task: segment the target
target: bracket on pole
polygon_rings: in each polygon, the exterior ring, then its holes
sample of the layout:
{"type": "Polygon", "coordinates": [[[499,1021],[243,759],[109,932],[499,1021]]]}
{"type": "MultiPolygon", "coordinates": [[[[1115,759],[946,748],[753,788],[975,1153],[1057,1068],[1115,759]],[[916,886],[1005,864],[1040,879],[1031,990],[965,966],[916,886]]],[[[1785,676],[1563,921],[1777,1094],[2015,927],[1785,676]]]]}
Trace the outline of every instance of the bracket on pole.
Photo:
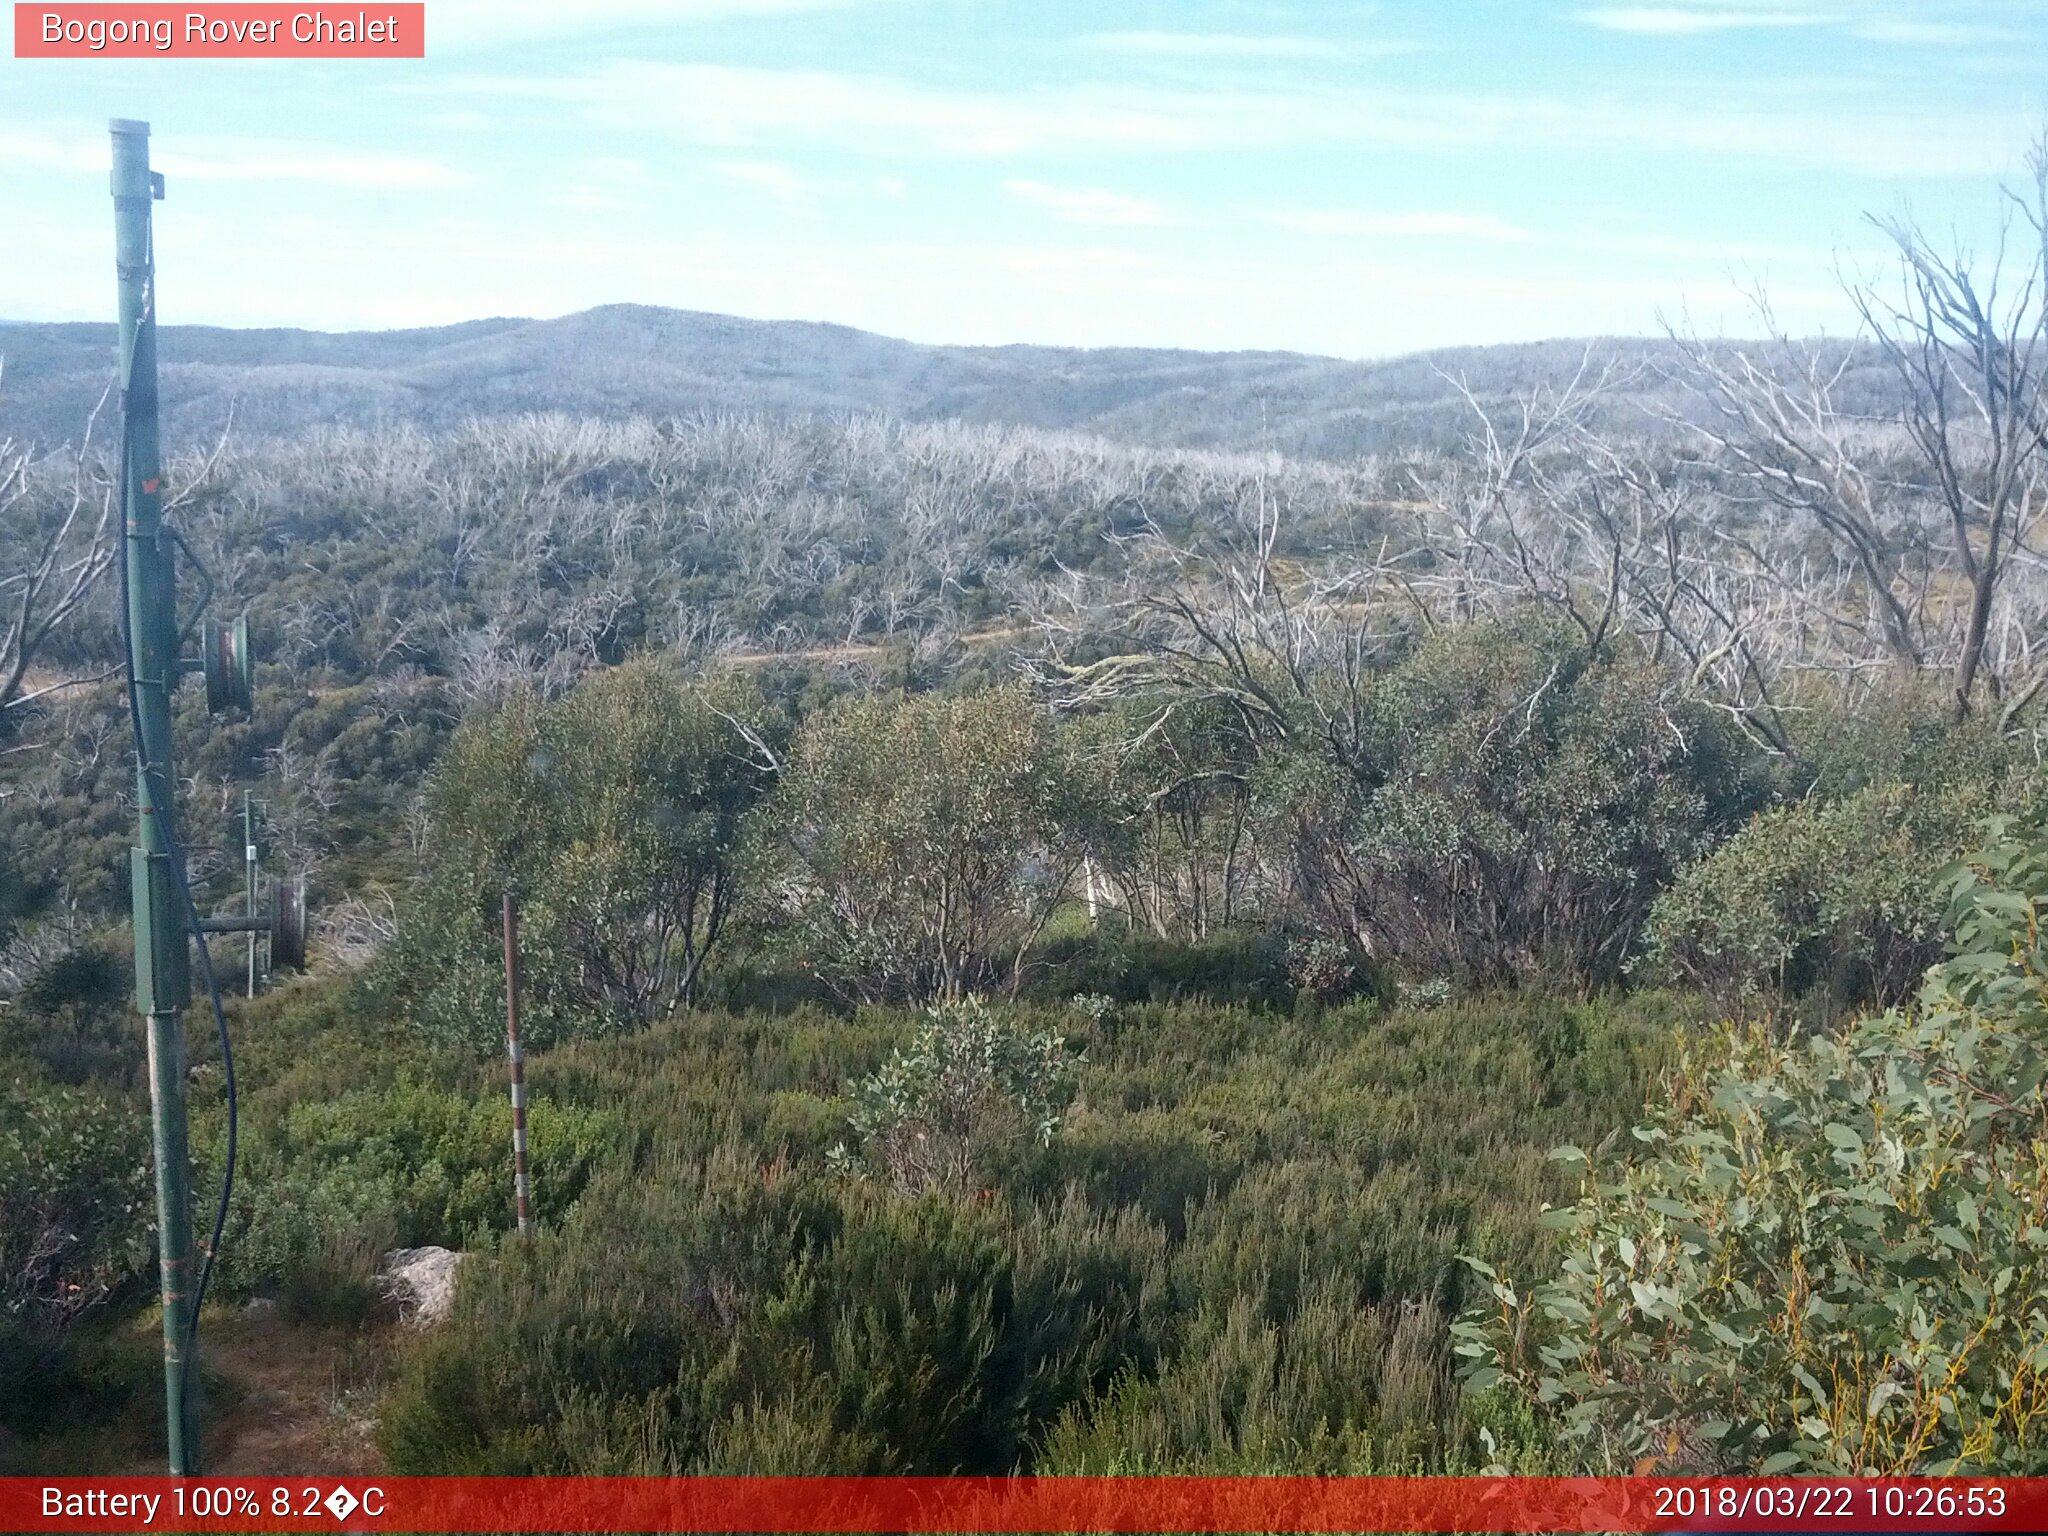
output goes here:
{"type": "Polygon", "coordinates": [[[305,877],[301,875],[288,880],[274,877],[269,883],[270,911],[241,917],[229,916],[200,919],[199,928],[205,934],[255,933],[269,937],[271,965],[275,969],[301,971],[306,967],[308,920],[305,877]]]}

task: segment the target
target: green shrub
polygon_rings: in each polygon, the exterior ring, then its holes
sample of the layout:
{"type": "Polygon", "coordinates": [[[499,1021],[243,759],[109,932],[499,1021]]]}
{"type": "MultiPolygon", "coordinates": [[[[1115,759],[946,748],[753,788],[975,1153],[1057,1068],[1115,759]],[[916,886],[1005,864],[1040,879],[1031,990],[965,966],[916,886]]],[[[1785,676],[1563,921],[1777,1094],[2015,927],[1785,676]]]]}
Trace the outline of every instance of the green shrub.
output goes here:
{"type": "Polygon", "coordinates": [[[100,1326],[61,1330],[43,1321],[0,1318],[0,1476],[92,1475],[111,1464],[140,1463],[161,1451],[162,1339],[153,1317],[144,1317],[145,1326],[100,1326]]]}
{"type": "Polygon", "coordinates": [[[1193,1218],[1174,1270],[1179,1291],[1188,1297],[1241,1297],[1255,1304],[1264,1319],[1283,1322],[1314,1291],[1357,1308],[1421,1297],[1438,1303],[1447,1292],[1463,1222],[1458,1211],[1441,1206],[1430,1182],[1402,1164],[1376,1168],[1366,1163],[1296,1155],[1288,1160],[1260,1163],[1205,1203],[1193,1218]]]}
{"type": "Polygon", "coordinates": [[[1778,1041],[1757,1027],[1730,1030],[1688,1059],[1638,1139],[1647,1150],[1625,1167],[1565,1149],[1585,1170],[1586,1194],[1554,1216],[1568,1247],[1560,1272],[1527,1288],[1476,1260],[1494,1297],[1457,1325],[1473,1386],[1506,1385],[1546,1409],[1589,1466],[1626,1469],[1645,1456],[1677,1467],[1870,1475],[2048,1471],[2048,1005],[2048,958],[2040,923],[2048,904],[2048,833],[1997,821],[1987,850],[1942,877],[1957,952],[1931,975],[1916,1007],[1868,1017],[1809,1040],[1778,1041]]]}
{"type": "Polygon", "coordinates": [[[127,947],[127,934],[77,937],[55,923],[41,929],[41,938],[54,952],[35,958],[36,942],[25,938],[22,948],[31,952],[0,957],[0,992],[5,992],[6,973],[12,968],[22,983],[14,996],[0,996],[0,1060],[24,1064],[37,1076],[76,1086],[91,1086],[110,1091],[141,1087],[144,1076],[143,1032],[136,1028],[128,956],[117,951],[127,947]]]}
{"type": "MultiPolygon", "coordinates": [[[[316,1242],[288,1255],[277,1269],[278,1298],[287,1317],[295,1323],[315,1327],[348,1327],[366,1324],[389,1306],[379,1278],[382,1256],[397,1245],[396,1222],[374,1211],[352,1222],[321,1231],[316,1242]]],[[[245,1277],[253,1266],[242,1266],[240,1275],[245,1277]]]]}
{"type": "MultiPolygon", "coordinates": [[[[388,1247],[430,1244],[461,1247],[471,1232],[506,1228],[512,1221],[512,1119],[509,1099],[501,1091],[461,1092],[403,1079],[394,1084],[359,1087],[330,1098],[292,1102],[275,1115],[253,1114],[243,1144],[237,1198],[222,1259],[222,1281],[239,1292],[278,1290],[314,1311],[350,1309],[349,1297],[365,1293],[377,1254],[388,1247]]],[[[614,1119],[602,1111],[561,1105],[539,1093],[529,1100],[528,1125],[535,1214],[551,1221],[570,1208],[595,1169],[624,1145],[614,1119]]],[[[210,1162],[217,1167],[217,1144],[209,1141],[210,1162]]]]}
{"type": "Polygon", "coordinates": [[[1262,847],[1286,851],[1294,883],[1312,902],[1314,927],[1406,971],[1478,985],[1536,981],[1602,983],[1617,979],[1657,892],[1759,802],[1765,787],[1750,750],[1728,722],[1703,705],[1676,700],[1658,667],[1621,647],[1589,652],[1575,630],[1540,625],[1476,623],[1434,634],[1396,667],[1358,683],[1355,704],[1345,705],[1342,748],[1325,748],[1334,732],[1302,730],[1299,746],[1266,755],[1253,783],[1262,847]]]}
{"type": "Polygon", "coordinates": [[[1030,948],[1061,903],[1083,858],[1081,782],[1047,712],[1020,689],[1006,687],[970,693],[843,699],[804,723],[772,797],[757,822],[763,863],[762,921],[777,930],[778,940],[840,996],[861,1002],[958,1000],[972,993],[1016,992],[1030,948]]]}
{"type": "Polygon", "coordinates": [[[87,1417],[118,1398],[122,1372],[108,1378],[93,1362],[109,1357],[75,1335],[80,1324],[114,1303],[141,1295],[152,1264],[154,1224],[147,1121],[135,1106],[115,1103],[94,1090],[51,1084],[0,1062],[0,1425],[18,1435],[37,1434],[68,1407],[87,1417]]]}
{"type": "MultiPolygon", "coordinates": [[[[1219,929],[1198,940],[1170,940],[1106,924],[1051,939],[1032,954],[1025,989],[1034,997],[1064,999],[1079,994],[1101,995],[1122,1003],[1198,1000],[1275,1007],[1289,1006],[1303,983],[1295,968],[1295,942],[1333,943],[1327,940],[1295,941],[1282,931],[1262,929],[1219,929]]],[[[1377,976],[1368,963],[1337,946],[1345,975],[1327,994],[1333,1000],[1377,991],[1377,976]]]]}
{"type": "Polygon", "coordinates": [[[1048,1437],[1038,1469],[1052,1475],[1231,1474],[1364,1475],[1442,1466],[1444,1405],[1453,1393],[1441,1317],[1428,1305],[1364,1310],[1335,1290],[1309,1293],[1284,1321],[1267,1321],[1250,1297],[1223,1295],[1199,1307],[1172,1365],[1153,1379],[1130,1372],[1099,1400],[1065,1414],[1048,1437]]]}
{"type": "MultiPolygon", "coordinates": [[[[408,1026],[367,1015],[364,994],[343,978],[302,983],[232,1006],[240,1094],[240,1146],[236,1193],[216,1281],[232,1294],[268,1293],[311,1314],[358,1315],[370,1305],[369,1273],[382,1248],[428,1244],[462,1247],[473,1230],[500,1230],[512,1224],[511,1109],[503,1065],[478,1066],[460,1047],[436,1047],[408,1026]]],[[[561,1102],[548,1086],[551,1057],[530,1062],[528,1123],[535,1209],[546,1220],[566,1212],[598,1166],[631,1152],[632,1138],[615,1115],[600,1106],[561,1102]]],[[[193,1139],[196,1190],[209,1191],[217,1180],[225,1143],[225,1109],[215,1048],[208,1037],[194,1035],[193,1139]]]]}
{"type": "Polygon", "coordinates": [[[1780,795],[1789,800],[1841,801],[1863,790],[1904,783],[1938,796],[1998,782],[2034,766],[2032,743],[2024,733],[2007,733],[1996,710],[1975,710],[1959,722],[1952,692],[1938,680],[1890,677],[1873,693],[1848,703],[1821,691],[1801,704],[1793,758],[1776,765],[1780,795]]]}
{"type": "MultiPolygon", "coordinates": [[[[892,1053],[877,1072],[855,1085],[849,1123],[856,1136],[860,1163],[887,1176],[898,1189],[914,1195],[935,1188],[963,1189],[976,1165],[1005,1140],[1050,1144],[1071,1094],[1075,1064],[1059,1034],[1033,1032],[979,998],[931,1008],[907,1044],[892,1053]]],[[[842,1166],[853,1167],[854,1154],[841,1144],[833,1155],[842,1166]]]]}
{"type": "Polygon", "coordinates": [[[1460,1251],[1525,1265],[1549,1254],[1536,1210],[1570,1189],[1544,1151],[1559,1138],[1602,1134],[1636,1115],[1688,1002],[1656,994],[1574,1003],[1528,993],[1415,1013],[1358,1002],[1307,1016],[1202,1003],[995,1011],[1024,1040],[1056,1028],[1083,1048],[1059,1135],[1041,1146],[1021,1110],[964,1182],[908,1198],[886,1181],[831,1178],[824,1151],[855,1107],[839,1090],[881,1069],[917,1021],[893,1011],[772,1017],[699,1012],[557,1050],[533,1065],[559,1103],[603,1110],[631,1132],[632,1155],[602,1172],[529,1243],[491,1238],[466,1272],[456,1320],[403,1367],[382,1431],[394,1465],[408,1471],[1007,1471],[1103,1464],[1123,1411],[1170,1427],[1136,1431],[1161,1463],[1206,1468],[1477,1466],[1479,1422],[1521,1467],[1540,1438],[1513,1402],[1478,1417],[1443,1391],[1444,1313],[1464,1301],[1460,1251]],[[1227,1335],[1234,1362],[1225,1426],[1197,1437],[1174,1426],[1222,1389],[1203,1374],[1227,1335]]]}
{"type": "Polygon", "coordinates": [[[711,1166],[667,1164],[648,1173],[608,1173],[564,1221],[542,1226],[530,1241],[513,1238],[476,1252],[459,1289],[456,1319],[407,1366],[380,1420],[380,1437],[394,1468],[400,1472],[479,1475],[554,1471],[615,1472],[673,1470],[697,1450],[699,1391],[714,1365],[739,1370],[721,1330],[771,1297],[787,1265],[814,1253],[836,1225],[836,1210],[812,1178],[769,1182],[747,1161],[729,1153],[711,1166]],[[581,1446],[552,1432],[574,1404],[588,1433],[581,1446]]]}
{"type": "Polygon", "coordinates": [[[429,875],[411,903],[384,973],[389,998],[431,1036],[487,1052],[503,1035],[499,900],[508,889],[521,901],[528,1041],[535,1049],[576,1034],[641,1023],[697,999],[706,958],[715,952],[738,903],[742,820],[768,783],[767,746],[751,733],[767,709],[753,684],[733,675],[689,682],[655,662],[638,662],[597,674],[562,699],[545,704],[523,693],[465,723],[429,784],[429,875]]]}
{"type": "Polygon", "coordinates": [[[1987,782],[1934,790],[1896,782],[1855,791],[1838,801],[1805,800],[1764,812],[1720,848],[1689,868],[1656,902],[1649,925],[1645,967],[1652,973],[1709,992],[1730,1008],[1817,991],[1829,1010],[1872,1000],[1885,1005],[1904,997],[1942,951],[1942,899],[1935,873],[1964,850],[1976,823],[1995,803],[1987,782]]]}
{"type": "MultiPolygon", "coordinates": [[[[1459,1251],[1526,1266],[1546,1252],[1534,1211],[1568,1189],[1543,1149],[1627,1123],[1690,1008],[1685,998],[1472,997],[1425,1013],[1356,1001],[1308,1015],[1196,1001],[992,1009],[1018,1040],[1065,1037],[1074,1097],[1049,1145],[1014,1105],[963,1186],[907,1199],[888,1182],[832,1178],[825,1157],[858,1106],[846,1088],[880,1071],[923,1020],[898,1010],[768,1016],[695,1010],[534,1055],[528,1065],[538,1235],[511,1239],[505,1071],[372,1012],[363,991],[316,978],[235,1007],[244,1155],[219,1294],[272,1293],[299,1320],[345,1326],[366,1315],[372,1257],[390,1245],[438,1242],[471,1250],[454,1323],[405,1350],[380,1429],[394,1465],[415,1471],[1007,1471],[1041,1464],[1057,1424],[1100,1450],[1113,1442],[1114,1402],[1197,1392],[1203,1358],[1242,1306],[1246,1341],[1279,1335],[1275,1381],[1322,1406],[1199,1441],[1163,1431],[1156,1443],[1187,1465],[1465,1466],[1476,1416],[1437,1395],[1392,1390],[1375,1364],[1354,1390],[1312,1374],[1317,1351],[1379,1360],[1403,1319],[1460,1304],[1459,1251]]],[[[222,1133],[219,1065],[203,1032],[193,1034],[195,1185],[202,1205],[217,1172],[222,1133]]],[[[98,1326],[39,1343],[22,1380],[68,1381],[102,1334],[98,1326]]],[[[73,1398],[82,1414],[135,1417],[91,1393],[73,1398]]],[[[1520,1446],[1509,1410],[1483,1421],[1520,1446]]],[[[141,1272],[121,1296],[145,1301],[141,1272]]]]}
{"type": "Polygon", "coordinates": [[[1160,1305],[1162,1237],[1153,1229],[1070,1206],[1013,1223],[996,1209],[935,1198],[912,1200],[801,1170],[770,1176],[729,1150],[706,1167],[668,1166],[652,1178],[606,1181],[559,1230],[500,1245],[464,1283],[456,1325],[409,1364],[381,1423],[386,1451],[399,1471],[690,1471],[708,1467],[788,1470],[796,1455],[815,1457],[800,1470],[931,1473],[1017,1465],[1042,1424],[1135,1358],[1160,1305]]]}
{"type": "Polygon", "coordinates": [[[47,1083],[10,1067],[0,1071],[0,1227],[0,1326],[33,1322],[60,1324],[86,1313],[131,1286],[148,1268],[153,1246],[154,1213],[147,1120],[136,1105],[116,1103],[94,1090],[47,1083]]]}
{"type": "Polygon", "coordinates": [[[1100,1117],[1085,1106],[1071,1116],[1065,1132],[1030,1168],[1034,1188],[1049,1193],[1074,1185],[1103,1210],[1131,1210],[1167,1228],[1176,1239],[1183,1236],[1190,1211],[1233,1182],[1241,1170],[1240,1158],[1219,1146],[1216,1137],[1160,1108],[1100,1117]]]}

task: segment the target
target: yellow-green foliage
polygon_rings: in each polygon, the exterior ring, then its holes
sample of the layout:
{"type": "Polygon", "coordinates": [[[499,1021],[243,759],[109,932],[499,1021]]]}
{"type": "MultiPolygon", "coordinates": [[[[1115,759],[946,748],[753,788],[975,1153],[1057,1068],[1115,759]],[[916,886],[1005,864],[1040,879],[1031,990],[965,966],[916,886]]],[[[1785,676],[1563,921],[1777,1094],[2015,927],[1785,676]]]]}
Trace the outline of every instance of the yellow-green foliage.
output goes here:
{"type": "Polygon", "coordinates": [[[1625,1467],[1645,1456],[1680,1465],[1836,1474],[2048,1471],[2048,958],[2039,923],[2048,899],[2048,836],[1999,824],[1989,849],[1944,876],[1957,952],[1930,975],[1918,1004],[1805,1040],[1780,1041],[1759,1029],[1732,1030],[1689,1058],[1637,1138],[1647,1149],[1626,1166],[1566,1149],[1586,1175],[1585,1195],[1555,1217],[1568,1239],[1561,1270],[1525,1289],[1506,1267],[1476,1261],[1494,1296],[1458,1326],[1476,1387],[1509,1386],[1550,1411],[1592,1466],[1625,1467]]]}
{"type": "MultiPolygon", "coordinates": [[[[130,1400],[138,1380],[133,1351],[74,1338],[78,1325],[138,1299],[154,1266],[149,1133],[133,1097],[101,1083],[75,1085],[54,1079],[40,1053],[8,1051],[60,1026],[57,1016],[32,1010],[25,998],[21,1008],[0,1011],[0,1475],[46,1470],[25,1460],[22,1441],[46,1434],[73,1419],[89,1423],[130,1400]]],[[[59,1069],[75,1065],[80,1058],[75,1037],[49,1055],[59,1069]]]]}
{"type": "MultiPolygon", "coordinates": [[[[345,985],[289,987],[237,1011],[240,1130],[237,1187],[216,1280],[224,1295],[279,1294],[325,1313],[343,1298],[327,1297],[323,1269],[353,1270],[365,1281],[383,1248],[431,1243],[460,1248],[471,1234],[506,1224],[512,1176],[511,1108],[501,1066],[478,1067],[457,1050],[435,1050],[407,1029],[365,1021],[345,985]]],[[[595,1169],[631,1148],[632,1136],[603,1106],[562,1104],[542,1090],[530,1095],[528,1121],[533,1160],[549,1172],[533,1186],[536,1208],[550,1218],[569,1209],[595,1169]]],[[[209,1217],[224,1148],[225,1118],[215,1050],[195,1034],[194,1151],[202,1217],[209,1217]]],[[[376,1299],[363,1283],[356,1306],[376,1299]]]]}
{"type": "Polygon", "coordinates": [[[758,828],[770,874],[762,899],[769,923],[830,988],[849,999],[952,999],[1015,982],[1026,952],[1064,896],[1085,849],[1069,803],[1078,797],[1075,776],[1066,771],[1066,746],[1045,710],[1021,689],[1005,687],[962,694],[847,698],[806,721],[758,828]]]}
{"type": "Polygon", "coordinates": [[[408,908],[399,943],[382,964],[389,998],[432,1036],[487,1050],[502,1028],[498,904],[508,890],[522,906],[531,1041],[638,1022],[690,1001],[737,902],[742,817],[767,784],[765,748],[747,735],[766,707],[749,681],[731,676],[689,681],[659,663],[643,660],[597,675],[563,698],[546,704],[523,692],[472,719],[457,733],[429,785],[425,877],[408,908]]]}
{"type": "Polygon", "coordinates": [[[1924,787],[1897,781],[1852,792],[1838,800],[1807,799],[1763,812],[1720,848],[1685,871],[1658,899],[1650,920],[1647,969],[1735,1004],[1765,996],[1790,998],[1817,988],[1833,1003],[1892,1002],[1905,995],[1941,952],[1943,930],[1937,872],[1969,843],[1981,818],[1997,801],[1990,780],[1924,787]]]}
{"type": "Polygon", "coordinates": [[[831,1173],[825,1153],[848,1133],[849,1089],[915,1033],[916,1014],[681,1015],[639,1035],[581,1042],[532,1063],[534,1090],[561,1106],[602,1106],[636,1146],[531,1244],[499,1239],[466,1272],[457,1322],[408,1363],[383,1420],[393,1464],[405,1471],[1003,1471],[1022,1466],[1091,1469],[1126,1435],[1148,1464],[1190,1469],[1439,1466],[1471,1454],[1472,1420],[1450,1392],[1442,1312],[1462,1295],[1456,1253],[1474,1248],[1522,1264],[1544,1251],[1533,1213],[1563,1189],[1544,1150],[1558,1138],[1625,1124],[1644,1094],[1676,1011],[1653,997],[1620,1007],[1525,997],[1388,1015],[1364,1004],[1303,1018],[1207,1004],[1023,1011],[1023,1027],[1061,1032],[1081,1058],[1075,1103],[1048,1145],[1030,1133],[978,1148],[973,1178],[919,1197],[831,1173]]]}

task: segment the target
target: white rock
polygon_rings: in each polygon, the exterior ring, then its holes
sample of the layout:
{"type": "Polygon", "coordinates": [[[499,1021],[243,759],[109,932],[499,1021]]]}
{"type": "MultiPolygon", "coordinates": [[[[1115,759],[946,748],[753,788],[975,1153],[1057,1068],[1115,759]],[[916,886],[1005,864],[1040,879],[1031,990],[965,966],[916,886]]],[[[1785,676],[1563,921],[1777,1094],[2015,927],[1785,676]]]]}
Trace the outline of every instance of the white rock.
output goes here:
{"type": "Polygon", "coordinates": [[[458,1270],[465,1254],[434,1245],[416,1248],[392,1250],[383,1255],[378,1275],[383,1293],[398,1306],[402,1318],[416,1328],[428,1328],[446,1320],[452,1309],[458,1270]]]}

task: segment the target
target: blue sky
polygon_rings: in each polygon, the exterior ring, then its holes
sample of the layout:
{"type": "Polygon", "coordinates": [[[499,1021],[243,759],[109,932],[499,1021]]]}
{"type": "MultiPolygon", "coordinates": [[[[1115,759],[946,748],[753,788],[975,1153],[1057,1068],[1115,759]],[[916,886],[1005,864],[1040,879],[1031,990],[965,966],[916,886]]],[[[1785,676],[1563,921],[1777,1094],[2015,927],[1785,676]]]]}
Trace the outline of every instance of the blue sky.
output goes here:
{"type": "Polygon", "coordinates": [[[1761,285],[1795,329],[1848,329],[1838,277],[1883,255],[1862,214],[1902,210],[1977,251],[1996,243],[1998,191],[2048,117],[2048,5],[2036,0],[1730,0],[1628,5],[1559,0],[428,0],[425,61],[0,61],[0,317],[106,319],[113,309],[105,118],[149,118],[171,195],[157,215],[167,321],[350,328],[432,324],[489,315],[554,315],[613,300],[838,322],[927,341],[1274,347],[1365,357],[1448,344],[1656,330],[1665,316],[1711,330],[1754,331],[1745,290],[1761,285]]]}

